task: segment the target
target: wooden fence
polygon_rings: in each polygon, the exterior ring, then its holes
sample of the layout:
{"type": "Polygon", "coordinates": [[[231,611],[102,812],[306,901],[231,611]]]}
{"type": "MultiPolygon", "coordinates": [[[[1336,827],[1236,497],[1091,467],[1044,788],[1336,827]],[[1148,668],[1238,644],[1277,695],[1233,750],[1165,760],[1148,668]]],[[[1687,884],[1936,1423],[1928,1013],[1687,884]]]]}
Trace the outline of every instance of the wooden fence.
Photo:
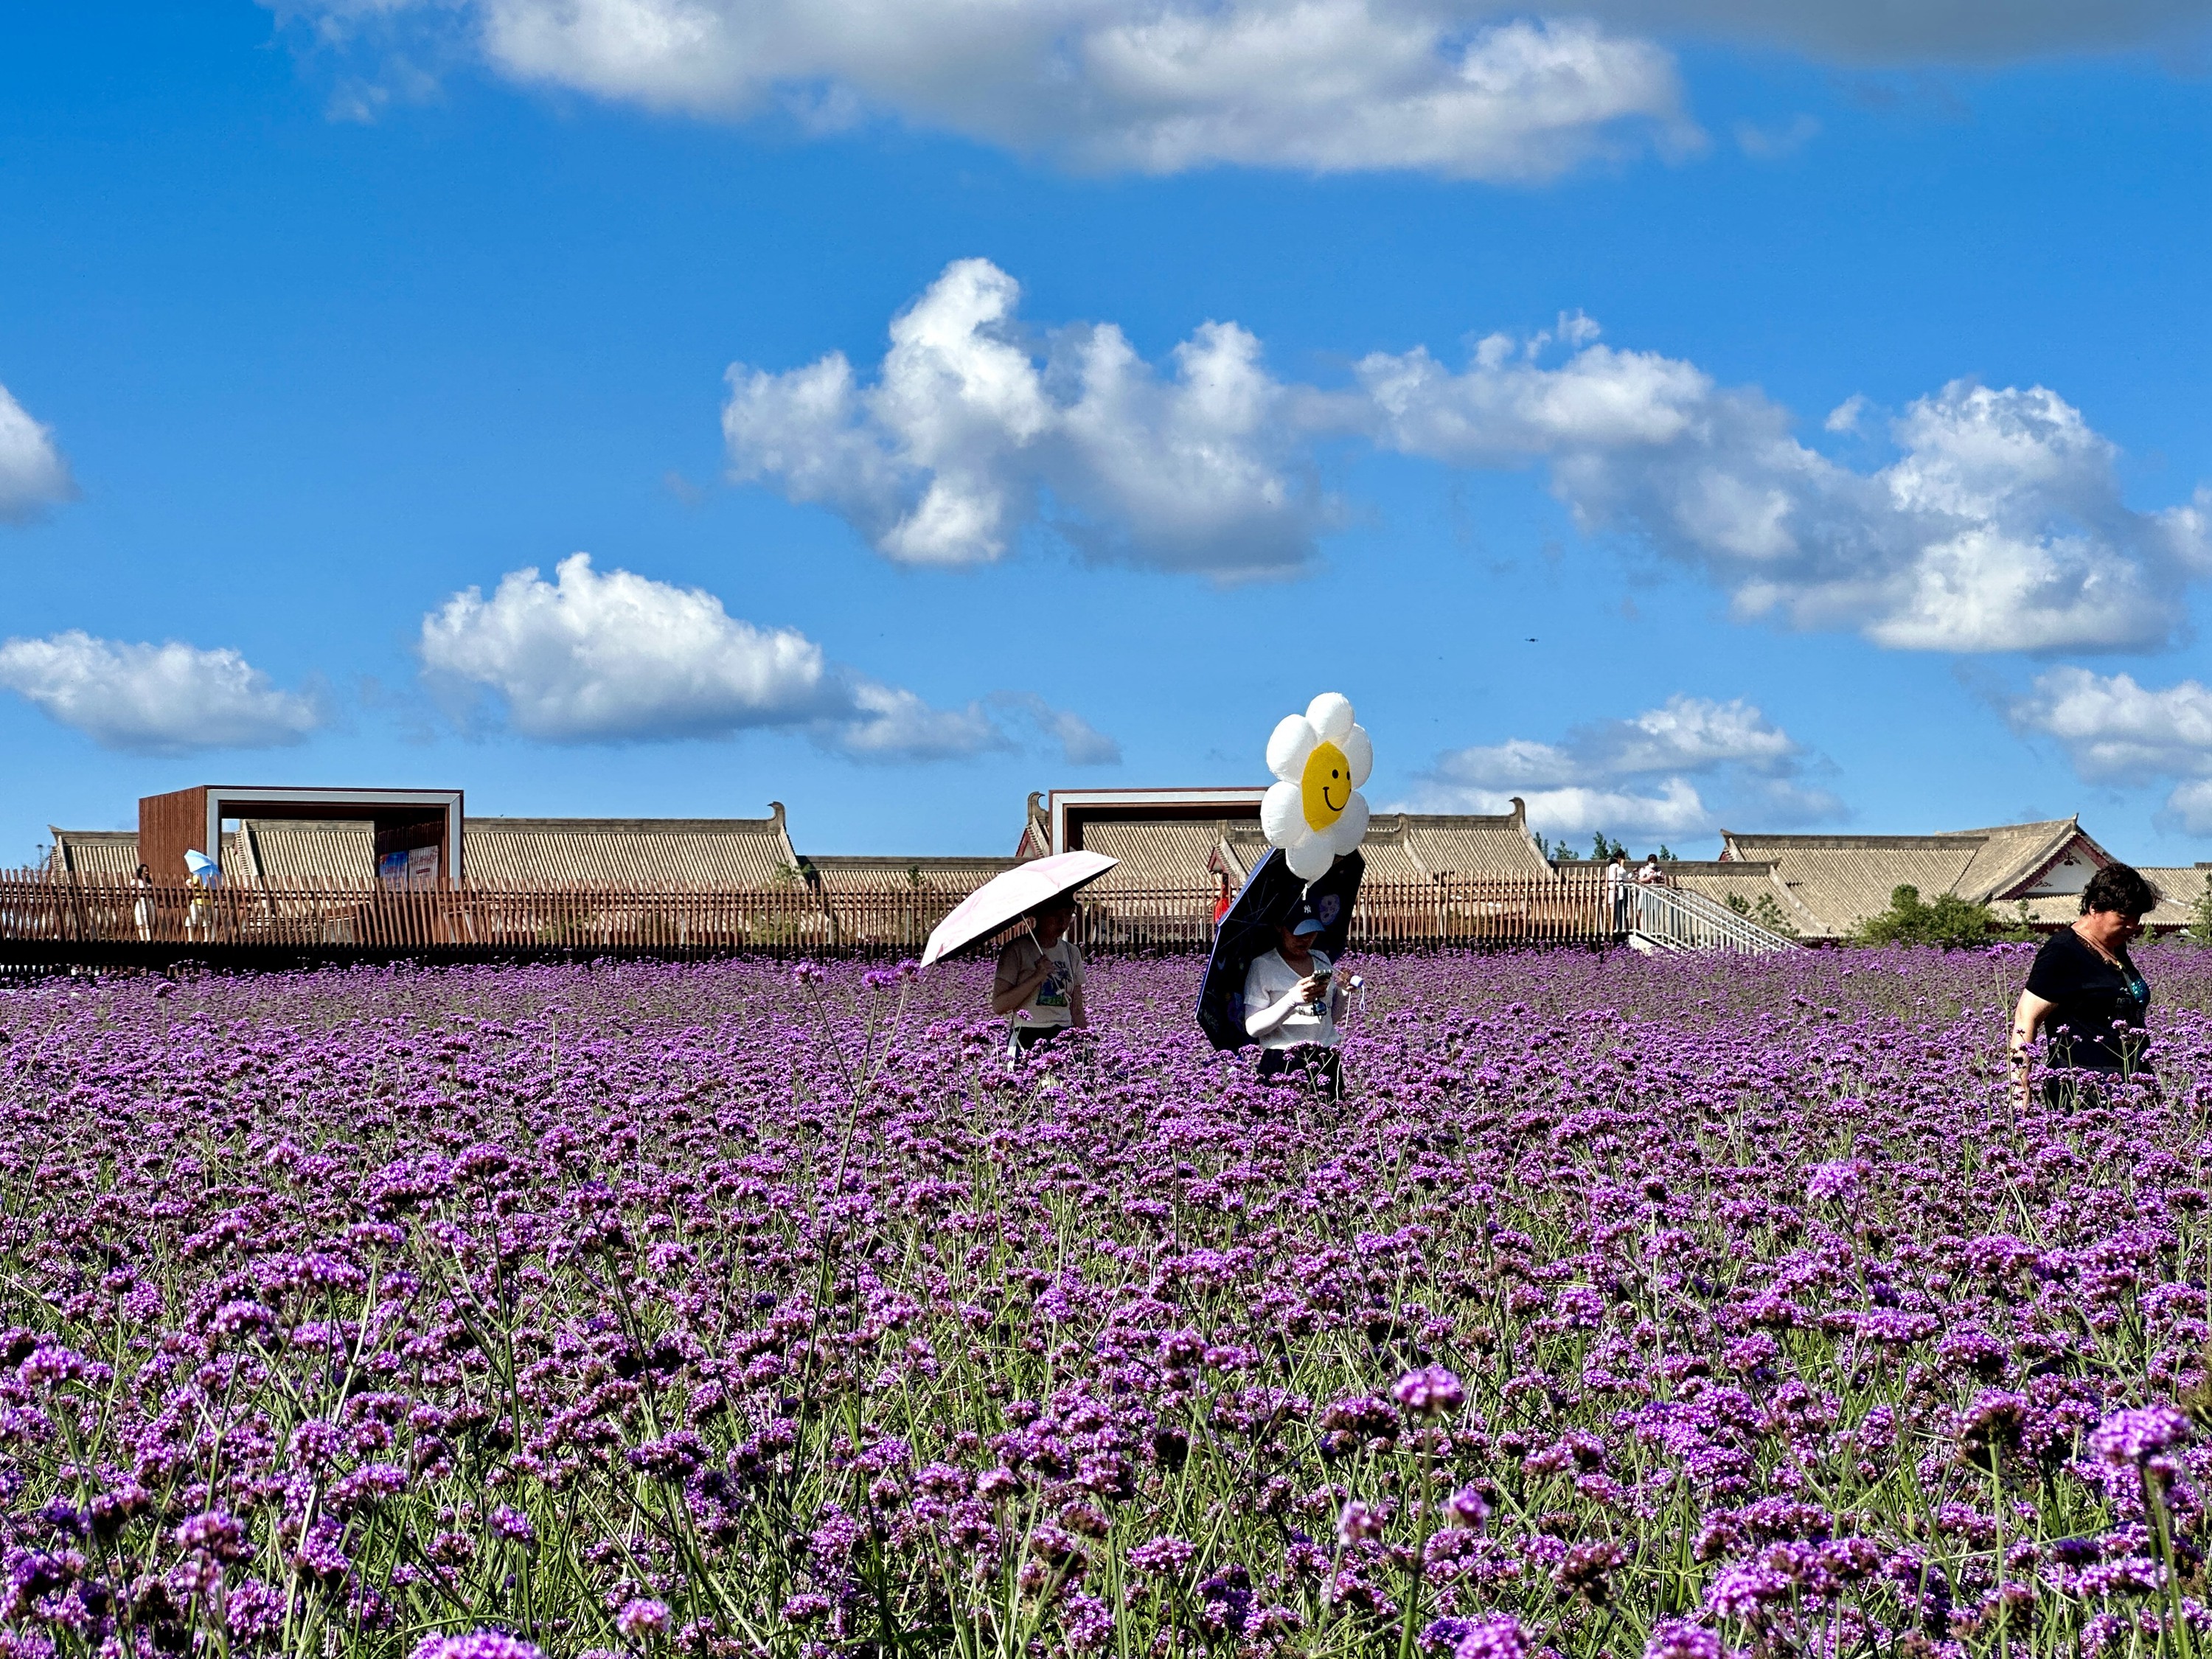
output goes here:
{"type": "MultiPolygon", "coordinates": [[[[449,886],[410,890],[244,885],[209,891],[185,884],[92,878],[37,870],[0,874],[0,962],[253,957],[456,959],[592,956],[697,957],[729,954],[915,956],[932,928],[966,893],[954,887],[842,889],[832,880],[744,890],[663,890],[584,885],[528,890],[449,886]]],[[[1568,876],[1365,883],[1354,913],[1352,945],[1368,951],[1597,941],[1610,937],[1601,876],[1568,876]]],[[[1213,889],[1118,890],[1081,900],[1078,938],[1099,952],[1206,949],[1213,937],[1213,889]]]]}

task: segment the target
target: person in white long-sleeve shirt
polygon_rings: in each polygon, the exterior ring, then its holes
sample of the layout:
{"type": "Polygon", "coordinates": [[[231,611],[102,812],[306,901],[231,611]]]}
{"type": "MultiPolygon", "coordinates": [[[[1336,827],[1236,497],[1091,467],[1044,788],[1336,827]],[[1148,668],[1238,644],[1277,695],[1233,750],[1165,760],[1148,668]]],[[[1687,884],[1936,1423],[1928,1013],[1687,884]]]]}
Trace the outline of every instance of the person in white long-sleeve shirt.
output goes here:
{"type": "Polygon", "coordinates": [[[1347,993],[1336,981],[1329,957],[1311,947],[1311,939],[1323,930],[1323,922],[1303,904],[1297,912],[1278,927],[1279,946],[1255,959],[1248,971],[1243,996],[1246,1031],[1262,1046],[1259,1073],[1263,1079],[1286,1073],[1305,1078],[1322,1097],[1334,1100],[1342,1093],[1336,1017],[1345,1006],[1347,993]]]}

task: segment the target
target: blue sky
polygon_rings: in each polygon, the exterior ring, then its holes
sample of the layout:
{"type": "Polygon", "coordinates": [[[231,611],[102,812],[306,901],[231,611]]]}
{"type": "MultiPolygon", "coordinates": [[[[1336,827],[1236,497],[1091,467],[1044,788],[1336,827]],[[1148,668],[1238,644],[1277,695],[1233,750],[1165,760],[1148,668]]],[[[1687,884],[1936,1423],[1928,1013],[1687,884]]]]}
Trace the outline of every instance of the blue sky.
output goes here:
{"type": "Polygon", "coordinates": [[[198,781],[462,786],[477,813],[738,815],[782,799],[805,850],[1010,851],[1030,789],[1263,781],[1267,732],[1323,689],[1350,695],[1376,744],[1376,805],[1487,810],[1519,793],[1541,830],[1709,853],[1717,827],[1926,830],[2079,811],[2105,845],[2145,863],[2212,859],[2212,703],[2201,641],[2212,537],[2212,296],[2202,186],[2212,156],[2212,6],[2042,9],[1956,0],[1909,19],[1844,4],[1624,0],[1555,16],[1443,0],[307,0],[17,15],[0,76],[0,744],[9,760],[0,864],[29,860],[49,825],[125,826],[140,794],[198,781]]]}

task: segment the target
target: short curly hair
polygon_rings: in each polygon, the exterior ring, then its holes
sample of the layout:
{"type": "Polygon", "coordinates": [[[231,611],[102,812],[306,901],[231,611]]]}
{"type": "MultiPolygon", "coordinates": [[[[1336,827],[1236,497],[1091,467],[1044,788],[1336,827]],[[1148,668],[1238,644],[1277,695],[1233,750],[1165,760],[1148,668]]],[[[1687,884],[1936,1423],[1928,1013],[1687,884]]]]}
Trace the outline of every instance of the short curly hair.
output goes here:
{"type": "Polygon", "coordinates": [[[2137,870],[2125,864],[2113,863],[2097,869],[2081,894],[2080,910],[2085,915],[2096,911],[2119,913],[2137,919],[2154,908],[2160,899],[2155,889],[2137,870]]]}

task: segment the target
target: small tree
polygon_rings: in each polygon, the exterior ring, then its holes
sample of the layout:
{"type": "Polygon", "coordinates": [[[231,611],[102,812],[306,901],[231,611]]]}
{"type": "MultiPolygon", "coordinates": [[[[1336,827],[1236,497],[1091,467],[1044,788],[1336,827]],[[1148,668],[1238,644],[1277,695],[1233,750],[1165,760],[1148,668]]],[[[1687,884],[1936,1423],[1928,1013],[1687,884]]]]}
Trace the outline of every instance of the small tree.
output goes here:
{"type": "Polygon", "coordinates": [[[1916,886],[1901,884],[1893,890],[1889,908],[1861,921],[1853,934],[1858,943],[1869,945],[1899,943],[1960,948],[1987,943],[1995,921],[1986,906],[1974,903],[1952,893],[1939,894],[1932,903],[1923,902],[1916,886]]]}
{"type": "Polygon", "coordinates": [[[1736,914],[1772,932],[1790,939],[1798,938],[1798,928],[1790,921],[1772,893],[1761,893],[1754,904],[1739,893],[1729,893],[1724,899],[1727,907],[1736,914]]]}
{"type": "Polygon", "coordinates": [[[2212,871],[2207,871],[2203,886],[2193,898],[2190,906],[2190,920],[2185,930],[2185,935],[2196,945],[2212,946],[2212,871]]]}
{"type": "Polygon", "coordinates": [[[1626,857],[1624,844],[1617,841],[1610,841],[1602,830],[1594,833],[1592,860],[1603,863],[1614,857],[1626,857]]]}

